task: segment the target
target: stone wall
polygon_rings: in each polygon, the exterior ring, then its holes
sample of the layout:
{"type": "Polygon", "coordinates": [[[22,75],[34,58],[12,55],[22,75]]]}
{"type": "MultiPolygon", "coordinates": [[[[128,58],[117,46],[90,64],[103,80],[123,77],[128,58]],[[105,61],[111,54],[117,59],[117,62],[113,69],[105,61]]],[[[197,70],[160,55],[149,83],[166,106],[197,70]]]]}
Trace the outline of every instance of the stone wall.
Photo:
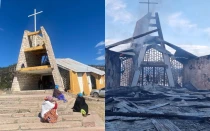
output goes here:
{"type": "Polygon", "coordinates": [[[45,27],[41,27],[41,31],[43,38],[46,48],[48,57],[49,59],[50,65],[53,70],[52,72],[54,81],[56,85],[59,85],[59,90],[64,91],[64,85],[63,85],[61,76],[59,71],[58,68],[55,58],[55,57],[51,43],[50,39],[45,29],[43,28],[45,27]]]}
{"type": "Polygon", "coordinates": [[[58,68],[60,73],[63,81],[64,87],[65,89],[70,90],[70,76],[69,71],[63,69],[59,67],[58,68]]]}
{"type": "Polygon", "coordinates": [[[121,63],[119,57],[119,53],[116,53],[107,49],[106,49],[105,66],[105,74],[106,72],[105,79],[105,84],[106,88],[115,88],[120,86],[120,77],[121,63]]]}
{"type": "Polygon", "coordinates": [[[43,37],[39,35],[34,36],[36,35],[31,35],[33,36],[28,36],[29,43],[30,47],[35,47],[35,37],[36,39],[36,46],[40,45],[38,46],[40,46],[44,44],[43,39],[43,37]]]}
{"type": "Polygon", "coordinates": [[[24,64],[25,66],[26,67],[27,67],[26,58],[24,51],[25,48],[30,48],[29,41],[28,43],[29,39],[27,33],[30,31],[24,31],[24,33],[21,46],[19,55],[18,62],[16,68],[16,70],[20,70],[21,69],[21,65],[24,64]]]}
{"type": "Polygon", "coordinates": [[[37,75],[23,74],[17,73],[13,80],[12,87],[13,85],[12,91],[16,91],[29,90],[38,90],[38,82],[41,76],[42,75],[37,75]],[[19,86],[18,87],[20,88],[13,88],[15,87],[19,86]]]}
{"type": "MultiPolygon", "coordinates": [[[[41,62],[42,56],[34,55],[35,54],[31,52],[27,52],[26,51],[25,56],[27,67],[40,66],[41,66],[41,62]]],[[[36,35],[36,38],[33,34],[33,36],[29,36],[28,38],[30,47],[35,47],[35,37],[36,39],[37,46],[38,45],[40,46],[43,45],[44,41],[43,43],[43,39],[40,35],[36,35]]]]}
{"type": "Polygon", "coordinates": [[[26,52],[25,54],[26,64],[27,62],[27,67],[41,66],[41,61],[42,57],[39,55],[40,56],[35,55],[31,52],[26,52]]]}
{"type": "MultiPolygon", "coordinates": [[[[41,64],[41,56],[38,56],[31,53],[26,53],[25,54],[24,49],[33,47],[35,46],[34,41],[35,41],[34,36],[28,36],[29,31],[24,31],[21,47],[17,64],[16,69],[16,71],[19,71],[21,69],[21,65],[24,64],[25,67],[29,67],[40,66],[41,64]]],[[[41,32],[43,37],[42,37],[38,35],[36,37],[36,41],[37,45],[43,45],[44,42],[45,44],[47,53],[50,63],[52,69],[53,69],[52,73],[55,84],[59,85],[59,88],[62,92],[64,89],[61,76],[56,63],[54,53],[51,44],[50,39],[47,33],[43,27],[41,27],[41,32]]],[[[15,74],[17,75],[14,77],[11,90],[14,91],[29,90],[38,89],[38,81],[42,75],[19,74],[15,74]]]]}
{"type": "Polygon", "coordinates": [[[210,89],[210,55],[201,57],[188,61],[188,63],[184,65],[184,84],[189,83],[189,82],[193,84],[192,85],[199,89],[205,90],[206,89],[210,89]]]}

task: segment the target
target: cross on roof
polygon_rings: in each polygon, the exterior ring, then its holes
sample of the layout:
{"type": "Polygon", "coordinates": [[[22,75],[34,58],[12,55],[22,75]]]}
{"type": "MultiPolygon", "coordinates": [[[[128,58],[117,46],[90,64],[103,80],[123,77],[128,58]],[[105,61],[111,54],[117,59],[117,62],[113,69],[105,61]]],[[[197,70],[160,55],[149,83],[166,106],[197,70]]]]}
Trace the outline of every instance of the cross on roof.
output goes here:
{"type": "Polygon", "coordinates": [[[28,17],[34,16],[34,22],[35,26],[34,24],[35,28],[35,32],[36,30],[36,15],[42,13],[44,11],[36,12],[36,9],[34,9],[34,14],[29,15],[28,17]]]}
{"type": "Polygon", "coordinates": [[[138,3],[144,4],[148,4],[148,14],[149,12],[149,5],[152,4],[159,4],[156,2],[151,2],[148,0],[148,2],[140,2],[138,3]]]}
{"type": "MultiPolygon", "coordinates": [[[[44,11],[36,12],[36,9],[34,9],[34,14],[29,15],[28,17],[34,16],[34,27],[36,33],[36,15],[42,13],[44,11]]],[[[35,38],[35,47],[36,45],[36,36],[35,38]]]]}

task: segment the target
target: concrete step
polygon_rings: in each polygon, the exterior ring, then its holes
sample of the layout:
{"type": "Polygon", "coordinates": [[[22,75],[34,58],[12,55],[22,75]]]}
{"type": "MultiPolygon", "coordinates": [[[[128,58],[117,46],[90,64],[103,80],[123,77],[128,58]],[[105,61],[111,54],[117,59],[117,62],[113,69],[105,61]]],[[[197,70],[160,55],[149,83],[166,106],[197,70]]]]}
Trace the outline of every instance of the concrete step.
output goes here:
{"type": "MultiPolygon", "coordinates": [[[[16,95],[18,94],[14,95],[0,95],[0,99],[2,99],[7,98],[9,101],[10,97],[12,99],[13,98],[17,98],[15,99],[20,98],[28,98],[28,99],[32,98],[43,98],[43,100],[45,96],[52,96],[52,93],[48,94],[44,94],[30,95],[16,95]]],[[[69,95],[65,95],[63,96],[71,98],[71,96],[69,95]]],[[[26,100],[28,100],[26,99],[24,99],[26,100]]]]}
{"type": "Polygon", "coordinates": [[[40,118],[38,117],[41,110],[41,106],[43,102],[45,97],[49,95],[52,95],[52,92],[48,91],[27,91],[17,94],[12,94],[0,95],[0,131],[12,130],[17,131],[27,131],[25,130],[34,131],[58,131],[62,130],[67,131],[71,130],[76,131],[103,131],[105,130],[105,126],[103,121],[102,120],[98,115],[91,111],[90,112],[91,115],[86,116],[88,117],[83,117],[81,113],[77,112],[73,112],[71,108],[72,108],[75,100],[75,98],[73,98],[69,95],[65,94],[65,96],[68,101],[69,102],[65,103],[62,101],[57,101],[58,103],[58,115],[59,115],[57,123],[52,124],[50,123],[44,123],[40,122],[40,118]]]}
{"type": "Polygon", "coordinates": [[[18,94],[23,95],[34,94],[32,95],[39,94],[52,94],[53,92],[53,90],[51,89],[47,90],[29,90],[23,91],[13,92],[10,94],[16,94],[14,95],[18,94]]]}
{"type": "MultiPolygon", "coordinates": [[[[20,97],[13,97],[15,96],[11,97],[6,97],[4,98],[0,96],[0,105],[16,104],[21,103],[37,103],[41,104],[44,100],[44,99],[46,96],[30,97],[30,96],[22,98],[20,97]]],[[[69,101],[67,102],[72,102],[76,99],[70,97],[66,97],[66,99],[69,101]]],[[[64,103],[63,102],[62,100],[58,100],[57,98],[53,98],[60,104],[64,103]]]]}
{"type": "MultiPolygon", "coordinates": [[[[39,103],[32,104],[34,103],[20,103],[18,104],[11,104],[5,105],[7,104],[3,105],[0,105],[0,110],[5,108],[9,108],[14,109],[15,108],[19,109],[26,108],[30,109],[31,108],[39,108],[40,109],[42,105],[42,103],[37,104],[39,103]]],[[[63,109],[67,108],[68,104],[69,103],[61,103],[63,104],[58,103],[58,109],[63,109]]]]}
{"type": "MultiPolygon", "coordinates": [[[[0,107],[0,114],[6,114],[13,113],[11,114],[16,113],[27,113],[36,112],[40,112],[41,110],[41,106],[39,106],[37,105],[36,107],[32,106],[26,106],[24,107],[20,105],[18,106],[10,107],[4,106],[6,107],[0,107]]],[[[71,110],[71,107],[67,108],[67,105],[58,105],[58,107],[57,111],[60,112],[67,110],[71,110]]]]}
{"type": "MultiPolygon", "coordinates": [[[[21,95],[34,95],[38,94],[36,95],[41,94],[52,94],[53,93],[53,89],[48,89],[50,90],[29,90],[23,91],[11,92],[5,95],[18,95],[16,94],[21,95]]],[[[68,93],[61,91],[63,94],[68,94],[68,93]]]]}
{"type": "MultiPolygon", "coordinates": [[[[41,122],[39,117],[35,116],[37,117],[34,116],[32,117],[15,117],[11,118],[13,117],[8,118],[0,119],[0,125],[7,124],[23,123],[39,123],[41,122]]],[[[66,121],[81,121],[83,120],[83,116],[81,114],[78,114],[74,115],[62,115],[64,116],[59,115],[57,122],[66,121]]]]}
{"type": "MultiPolygon", "coordinates": [[[[40,111],[40,110],[36,112],[29,112],[17,113],[13,113],[9,112],[9,113],[0,114],[0,119],[2,119],[6,117],[9,118],[13,118],[28,117],[37,117],[39,115],[40,111]]],[[[60,116],[71,115],[79,115],[77,114],[82,115],[80,113],[74,112],[71,110],[67,110],[65,111],[58,111],[58,115],[60,116]]]]}
{"type": "Polygon", "coordinates": [[[78,121],[63,121],[65,122],[59,121],[61,122],[53,123],[54,124],[48,123],[40,123],[42,122],[34,123],[22,123],[8,124],[0,125],[0,131],[16,130],[20,129],[18,130],[24,130],[39,129],[55,129],[59,130],[57,129],[67,128],[76,127],[80,127],[82,126],[82,122],[78,121]]]}
{"type": "Polygon", "coordinates": [[[0,131],[5,130],[15,130],[22,129],[20,130],[38,129],[54,129],[58,128],[60,129],[64,128],[77,127],[87,127],[85,128],[94,127],[104,127],[104,125],[97,125],[97,121],[94,122],[90,116],[87,116],[85,121],[81,119],[85,119],[81,115],[67,116],[59,116],[57,123],[52,124],[50,123],[42,123],[38,117],[34,117],[18,118],[7,118],[3,120],[2,118],[0,121],[0,131]],[[88,118],[89,120],[89,121],[87,120],[88,118]],[[5,126],[6,125],[8,126],[5,126]]]}
{"type": "MultiPolygon", "coordinates": [[[[72,128],[62,128],[60,129],[59,130],[60,131],[105,131],[105,127],[88,127],[90,128],[82,127],[76,127],[72,128]]],[[[40,129],[36,130],[23,130],[26,131],[58,131],[58,130],[58,129],[40,129]]]]}

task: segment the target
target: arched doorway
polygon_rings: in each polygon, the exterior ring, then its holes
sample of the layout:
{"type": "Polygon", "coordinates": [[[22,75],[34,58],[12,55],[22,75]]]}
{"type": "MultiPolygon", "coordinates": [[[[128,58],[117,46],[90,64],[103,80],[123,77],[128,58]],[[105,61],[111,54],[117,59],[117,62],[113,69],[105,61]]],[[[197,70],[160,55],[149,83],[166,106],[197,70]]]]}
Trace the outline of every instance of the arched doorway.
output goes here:
{"type": "Polygon", "coordinates": [[[96,84],[96,80],[94,76],[92,75],[90,75],[92,85],[92,89],[97,89],[96,84]]]}

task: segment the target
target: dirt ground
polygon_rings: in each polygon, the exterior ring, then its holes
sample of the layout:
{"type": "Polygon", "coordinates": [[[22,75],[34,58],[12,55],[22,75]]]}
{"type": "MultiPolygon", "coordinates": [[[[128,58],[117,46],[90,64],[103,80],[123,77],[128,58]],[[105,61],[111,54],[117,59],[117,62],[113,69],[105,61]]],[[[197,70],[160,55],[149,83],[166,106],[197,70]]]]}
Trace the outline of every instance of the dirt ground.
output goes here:
{"type": "Polygon", "coordinates": [[[103,120],[104,122],[105,120],[105,102],[97,101],[90,101],[88,100],[86,101],[89,107],[89,110],[95,111],[103,120]]]}
{"type": "Polygon", "coordinates": [[[4,91],[0,90],[0,95],[4,93],[4,91]]]}

